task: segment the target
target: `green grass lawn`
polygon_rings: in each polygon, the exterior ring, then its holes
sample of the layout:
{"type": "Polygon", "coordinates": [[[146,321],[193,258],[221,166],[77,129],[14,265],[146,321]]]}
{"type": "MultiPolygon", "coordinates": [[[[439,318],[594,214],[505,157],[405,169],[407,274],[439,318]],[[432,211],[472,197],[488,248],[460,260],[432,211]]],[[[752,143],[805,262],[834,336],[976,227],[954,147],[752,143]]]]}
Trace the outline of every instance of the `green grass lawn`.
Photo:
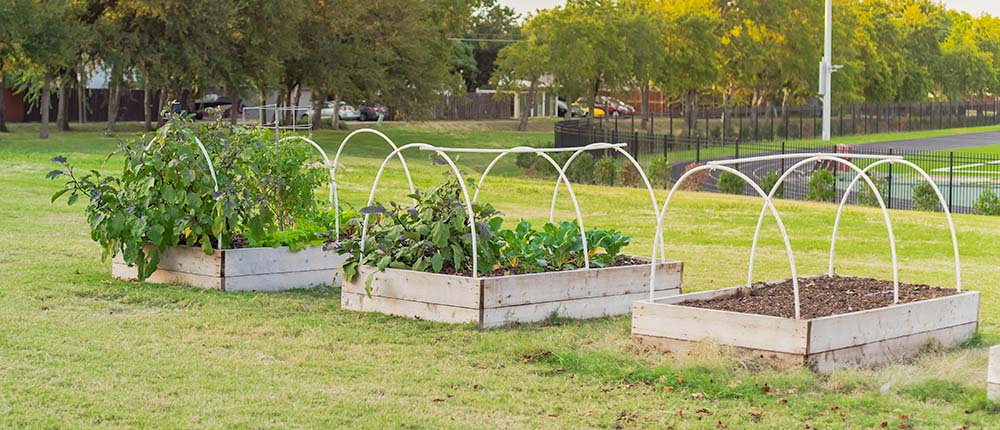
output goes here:
{"type": "MultiPolygon", "coordinates": [[[[636,428],[712,429],[875,428],[999,428],[1000,407],[985,402],[986,346],[1000,341],[997,263],[1000,259],[1000,225],[995,218],[956,215],[965,287],[982,291],[981,337],[960,350],[931,350],[916,361],[875,370],[847,370],[819,376],[806,370],[778,371],[730,355],[714,344],[703,345],[694,359],[673,358],[631,345],[629,316],[586,321],[562,321],[485,331],[470,326],[432,323],[340,310],[339,288],[264,294],[239,294],[113,281],[96,245],[90,240],[81,205],[49,204],[49,197],[61,184],[43,179],[54,155],[66,155],[78,169],[117,170],[117,159],[101,164],[116,141],[97,132],[54,133],[50,141],[35,141],[31,128],[20,128],[0,140],[0,428],[524,428],[636,428]]],[[[745,281],[747,257],[760,202],[754,199],[703,193],[680,193],[667,223],[668,257],[685,261],[685,289],[690,291],[733,286],[745,281]]],[[[903,281],[953,286],[954,277],[948,232],[941,214],[893,211],[903,281]]],[[[614,227],[634,237],[631,253],[649,255],[655,223],[647,194],[634,188],[575,186],[589,227],[614,227]]],[[[889,279],[889,251],[880,212],[854,207],[847,211],[838,241],[838,272],[889,279]]],[[[778,203],[792,238],[801,274],[819,274],[825,267],[835,206],[784,201],[778,203]]],[[[520,217],[545,221],[553,183],[524,178],[509,164],[485,186],[481,200],[492,202],[512,222],[520,217]]],[[[402,127],[386,131],[400,144],[416,140],[439,145],[503,147],[551,142],[551,134],[402,127]]],[[[338,183],[344,200],[361,206],[388,145],[365,136],[347,149],[338,183]]],[[[788,263],[774,221],[767,222],[759,254],[757,280],[788,278],[788,263]]],[[[409,161],[419,187],[439,183],[446,171],[415,150],[409,161]]],[[[406,192],[401,170],[392,162],[378,199],[400,199],[406,192]]],[[[457,163],[473,177],[490,159],[464,154],[457,163]]],[[[314,137],[332,154],[344,132],[319,132],[314,137]]],[[[557,216],[567,220],[573,213],[564,195],[557,216]]]]}

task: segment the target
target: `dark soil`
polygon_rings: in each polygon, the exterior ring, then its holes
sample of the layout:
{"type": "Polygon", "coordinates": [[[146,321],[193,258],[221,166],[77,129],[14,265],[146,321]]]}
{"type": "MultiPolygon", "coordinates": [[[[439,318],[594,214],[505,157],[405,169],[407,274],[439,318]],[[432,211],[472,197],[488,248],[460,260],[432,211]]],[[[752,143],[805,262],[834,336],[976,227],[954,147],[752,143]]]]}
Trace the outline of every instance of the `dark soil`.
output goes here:
{"type": "MultiPolygon", "coordinates": [[[[833,277],[821,276],[819,277],[799,278],[800,309],[802,319],[815,318],[889,306],[893,304],[893,282],[868,278],[835,276],[833,277]]],[[[710,300],[693,300],[680,303],[685,306],[782,317],[794,319],[794,298],[792,280],[787,280],[774,284],[758,283],[749,291],[745,288],[741,289],[739,294],[710,300]]],[[[956,290],[925,285],[899,283],[899,303],[907,303],[947,296],[957,294],[956,290]]]]}

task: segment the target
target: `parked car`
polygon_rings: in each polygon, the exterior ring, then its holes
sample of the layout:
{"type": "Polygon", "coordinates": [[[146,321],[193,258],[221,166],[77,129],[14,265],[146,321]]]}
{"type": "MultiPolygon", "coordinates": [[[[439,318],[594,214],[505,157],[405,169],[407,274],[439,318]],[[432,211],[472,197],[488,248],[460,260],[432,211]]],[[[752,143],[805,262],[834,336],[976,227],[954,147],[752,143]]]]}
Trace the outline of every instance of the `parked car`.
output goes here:
{"type": "Polygon", "coordinates": [[[595,105],[593,115],[591,115],[590,106],[581,106],[578,102],[574,102],[572,106],[576,108],[581,110],[582,114],[581,116],[586,117],[601,118],[606,116],[606,112],[601,105],[595,105]]]}
{"type": "Polygon", "coordinates": [[[341,120],[358,120],[360,117],[360,112],[350,105],[345,102],[341,102],[339,110],[338,115],[341,120]]]}
{"type": "Polygon", "coordinates": [[[565,101],[561,100],[557,100],[557,116],[561,118],[565,116],[567,109],[571,109],[571,117],[580,117],[584,116],[584,112],[576,105],[572,106],[567,105],[565,101]]]}
{"type": "Polygon", "coordinates": [[[620,114],[618,115],[630,116],[635,114],[635,108],[619,99],[612,98],[608,97],[610,98],[606,98],[606,105],[610,105],[614,106],[614,110],[620,114]]]}
{"type": "Polygon", "coordinates": [[[378,120],[380,115],[382,116],[384,120],[391,120],[391,113],[389,109],[380,103],[368,104],[370,103],[362,103],[359,109],[359,121],[373,121],[378,120]]]}

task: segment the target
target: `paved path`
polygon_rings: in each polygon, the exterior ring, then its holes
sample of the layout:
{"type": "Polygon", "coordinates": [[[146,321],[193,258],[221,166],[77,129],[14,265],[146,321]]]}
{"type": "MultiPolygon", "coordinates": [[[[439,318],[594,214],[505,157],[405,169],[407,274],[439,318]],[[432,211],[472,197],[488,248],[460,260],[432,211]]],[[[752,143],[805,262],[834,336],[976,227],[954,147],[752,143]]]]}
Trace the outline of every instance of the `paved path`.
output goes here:
{"type": "Polygon", "coordinates": [[[954,150],[981,146],[1000,145],[1000,131],[976,133],[924,138],[920,138],[892,141],[852,145],[852,148],[863,148],[867,147],[890,148],[896,150],[919,151],[931,151],[954,150]]]}

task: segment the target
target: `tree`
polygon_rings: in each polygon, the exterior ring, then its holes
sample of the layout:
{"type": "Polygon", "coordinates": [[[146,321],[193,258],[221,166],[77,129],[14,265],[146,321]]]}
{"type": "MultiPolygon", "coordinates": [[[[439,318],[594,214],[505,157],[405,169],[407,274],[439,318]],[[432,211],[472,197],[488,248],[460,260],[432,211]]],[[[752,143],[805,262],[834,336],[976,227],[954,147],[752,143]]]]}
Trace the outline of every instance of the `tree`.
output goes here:
{"type": "Polygon", "coordinates": [[[649,103],[649,92],[657,74],[665,65],[666,57],[663,47],[663,41],[668,32],[666,19],[663,14],[655,13],[650,2],[646,0],[627,0],[619,3],[624,10],[622,19],[624,27],[629,30],[624,34],[626,45],[631,52],[631,73],[627,82],[632,88],[638,88],[640,92],[642,117],[640,126],[645,129],[650,118],[649,103]]]}
{"type": "Polygon", "coordinates": [[[500,4],[495,0],[484,0],[473,13],[469,21],[465,34],[465,38],[478,40],[461,42],[472,47],[472,55],[476,64],[476,73],[471,76],[464,76],[467,91],[474,91],[489,84],[496,68],[495,64],[499,51],[509,43],[504,40],[513,40],[521,38],[521,30],[519,25],[520,15],[510,7],[500,4]]]}
{"type": "MultiPolygon", "coordinates": [[[[721,65],[720,56],[723,40],[720,36],[722,21],[718,10],[710,0],[679,0],[659,3],[659,12],[663,14],[667,30],[663,42],[665,49],[664,64],[655,77],[656,82],[669,94],[682,95],[684,107],[689,129],[693,128],[697,115],[698,93],[709,89],[719,80],[721,65]]],[[[737,58],[730,58],[726,64],[731,64],[737,58]]]]}
{"type": "Polygon", "coordinates": [[[941,60],[938,78],[941,92],[950,100],[957,101],[964,100],[967,95],[986,93],[996,81],[997,77],[993,59],[990,53],[984,52],[979,45],[972,16],[967,13],[950,12],[949,17],[951,22],[949,34],[941,45],[941,60]]]}
{"type": "Polygon", "coordinates": [[[524,104],[518,130],[523,131],[527,130],[527,126],[530,108],[534,103],[534,98],[541,79],[548,71],[552,57],[549,50],[549,46],[542,44],[532,32],[530,26],[526,26],[525,30],[526,38],[506,47],[499,52],[496,63],[496,69],[490,83],[501,92],[525,93],[524,104]]]}

